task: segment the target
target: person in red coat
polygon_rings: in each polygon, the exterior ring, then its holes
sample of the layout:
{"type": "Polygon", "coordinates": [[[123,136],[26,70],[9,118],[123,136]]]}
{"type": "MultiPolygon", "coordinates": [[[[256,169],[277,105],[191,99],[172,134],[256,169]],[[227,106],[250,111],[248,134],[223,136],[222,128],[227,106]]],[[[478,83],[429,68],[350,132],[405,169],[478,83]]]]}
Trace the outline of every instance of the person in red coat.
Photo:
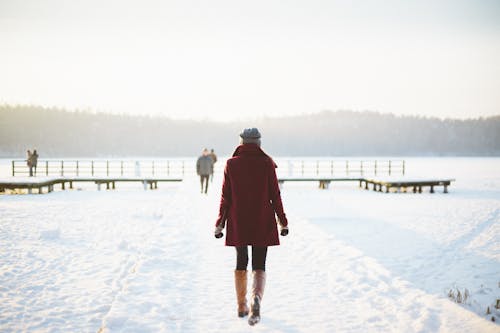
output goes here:
{"type": "Polygon", "coordinates": [[[235,285],[238,307],[238,316],[243,317],[250,314],[248,321],[251,326],[260,321],[260,306],[263,296],[266,278],[265,267],[268,246],[279,245],[278,224],[282,236],[286,236],[288,232],[288,222],[283,208],[278,181],[275,170],[277,166],[272,159],[260,148],[261,140],[261,135],[257,128],[249,128],[240,133],[241,143],[236,149],[232,157],[226,162],[219,213],[215,226],[215,237],[219,238],[223,236],[222,230],[227,226],[225,245],[236,247],[237,259],[235,274],[235,285]],[[248,246],[252,246],[252,268],[253,282],[250,309],[248,308],[246,299],[247,289],[248,246]]]}

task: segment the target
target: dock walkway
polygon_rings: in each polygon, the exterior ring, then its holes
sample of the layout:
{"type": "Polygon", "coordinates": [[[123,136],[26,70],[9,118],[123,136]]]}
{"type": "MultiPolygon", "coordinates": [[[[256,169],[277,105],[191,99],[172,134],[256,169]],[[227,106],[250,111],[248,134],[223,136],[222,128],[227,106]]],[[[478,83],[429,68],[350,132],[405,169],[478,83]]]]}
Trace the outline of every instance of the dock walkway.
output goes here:
{"type": "Polygon", "coordinates": [[[422,193],[422,189],[425,187],[430,187],[430,193],[435,193],[434,188],[437,186],[443,186],[443,193],[448,193],[448,186],[456,179],[407,179],[401,178],[397,179],[383,178],[379,179],[356,177],[351,178],[325,177],[309,177],[305,178],[299,177],[282,177],[278,179],[281,188],[285,182],[319,182],[319,189],[328,189],[331,182],[359,182],[359,187],[368,190],[371,184],[374,191],[383,192],[383,188],[385,187],[385,192],[388,193],[394,188],[397,192],[406,192],[409,188],[413,190],[413,193],[422,193]]]}
{"type": "Polygon", "coordinates": [[[127,178],[117,177],[51,177],[35,178],[31,177],[27,178],[23,177],[24,178],[16,178],[0,179],[0,192],[3,192],[7,189],[14,190],[23,189],[27,189],[30,195],[35,190],[40,194],[44,193],[44,189],[46,188],[46,194],[54,191],[54,185],[60,185],[62,190],[65,190],[66,188],[73,189],[73,184],[77,182],[94,182],[97,186],[98,190],[101,190],[101,186],[105,185],[107,189],[115,189],[118,182],[135,182],[142,183],[145,190],[149,187],[152,190],[158,188],[158,182],[181,182],[183,178],[155,178],[149,177],[145,178],[137,177],[129,177],[127,178]]]}

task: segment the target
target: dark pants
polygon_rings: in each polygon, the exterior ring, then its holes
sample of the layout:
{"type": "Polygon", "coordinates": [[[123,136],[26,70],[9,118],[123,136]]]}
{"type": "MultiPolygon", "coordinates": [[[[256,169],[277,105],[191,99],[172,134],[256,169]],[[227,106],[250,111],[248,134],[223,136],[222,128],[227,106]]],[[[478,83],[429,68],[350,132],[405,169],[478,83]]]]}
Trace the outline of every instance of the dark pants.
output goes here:
{"type": "Polygon", "coordinates": [[[29,170],[29,176],[32,177],[33,175],[33,166],[31,165],[28,166],[29,170]]]}
{"type": "Polygon", "coordinates": [[[209,175],[200,175],[201,190],[202,194],[203,192],[207,193],[208,187],[209,175]],[[205,189],[203,189],[203,185],[205,182],[205,189]]]}
{"type": "MultiPolygon", "coordinates": [[[[265,267],[267,252],[267,247],[260,247],[252,246],[252,270],[261,270],[265,271],[265,267]]],[[[236,270],[246,270],[248,263],[248,249],[247,245],[242,247],[236,247],[237,259],[236,270]]]]}

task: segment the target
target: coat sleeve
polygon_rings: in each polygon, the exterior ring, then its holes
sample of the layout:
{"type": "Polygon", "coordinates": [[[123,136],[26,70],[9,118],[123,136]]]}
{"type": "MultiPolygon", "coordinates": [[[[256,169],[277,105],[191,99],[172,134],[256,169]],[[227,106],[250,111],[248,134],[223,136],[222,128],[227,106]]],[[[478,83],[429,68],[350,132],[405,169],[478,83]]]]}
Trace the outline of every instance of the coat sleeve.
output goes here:
{"type": "Polygon", "coordinates": [[[277,216],[279,221],[278,221],[280,225],[284,227],[288,225],[288,222],[284,211],[282,202],[281,197],[279,185],[275,169],[275,165],[272,161],[269,164],[270,171],[269,172],[269,181],[270,197],[272,206],[277,216]]]}
{"type": "Polygon", "coordinates": [[[215,226],[217,227],[222,224],[222,227],[224,227],[231,202],[231,184],[229,174],[229,167],[227,162],[224,171],[224,177],[223,181],[221,198],[220,202],[219,215],[216,222],[215,226]]]}

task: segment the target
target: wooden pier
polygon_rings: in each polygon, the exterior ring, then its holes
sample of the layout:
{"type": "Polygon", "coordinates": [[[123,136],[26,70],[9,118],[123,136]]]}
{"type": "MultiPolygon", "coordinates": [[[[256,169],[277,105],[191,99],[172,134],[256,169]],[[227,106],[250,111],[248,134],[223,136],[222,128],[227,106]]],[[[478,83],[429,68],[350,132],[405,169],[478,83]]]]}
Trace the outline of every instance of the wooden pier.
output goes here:
{"type": "Polygon", "coordinates": [[[74,183],[81,182],[93,183],[97,185],[97,189],[101,191],[101,186],[105,185],[107,190],[116,189],[116,183],[123,182],[134,182],[141,183],[146,191],[148,187],[152,190],[158,188],[158,182],[181,182],[182,178],[101,178],[84,178],[74,177],[70,178],[66,177],[60,177],[58,178],[40,178],[18,179],[12,178],[8,180],[0,180],[0,192],[5,192],[6,189],[12,190],[27,189],[28,193],[32,194],[34,189],[39,194],[44,193],[44,189],[46,189],[46,193],[54,192],[54,185],[60,185],[61,189],[64,190],[68,188],[73,189],[74,183]]]}
{"type": "MultiPolygon", "coordinates": [[[[157,189],[159,182],[180,182],[187,175],[195,176],[194,161],[174,159],[161,161],[145,160],[141,161],[133,160],[39,160],[36,175],[43,177],[26,177],[29,173],[25,160],[12,160],[12,178],[5,181],[0,180],[0,192],[10,189],[28,189],[28,193],[32,193],[34,188],[41,194],[46,187],[48,192],[52,192],[55,185],[60,185],[62,190],[72,189],[75,182],[92,182],[96,184],[99,191],[104,185],[107,190],[115,189],[118,182],[135,182],[142,183],[144,188],[157,189]],[[22,180],[16,176],[25,176],[22,180]]],[[[279,176],[278,180],[281,188],[285,182],[319,182],[319,189],[329,189],[331,182],[359,182],[359,187],[367,190],[371,187],[374,191],[387,193],[393,190],[400,192],[407,192],[409,188],[414,193],[422,193],[423,189],[428,187],[431,193],[435,193],[435,187],[443,186],[443,192],[448,194],[448,187],[455,179],[394,179],[405,175],[406,165],[404,160],[361,160],[353,161],[331,160],[298,160],[290,159],[279,161],[281,172],[289,176],[279,176]]]]}
{"type": "Polygon", "coordinates": [[[430,193],[435,193],[434,187],[443,186],[443,193],[448,193],[448,187],[455,179],[400,179],[396,180],[359,178],[310,177],[306,178],[294,178],[282,177],[278,179],[278,181],[281,188],[285,182],[319,182],[319,189],[328,189],[331,182],[359,182],[359,187],[369,190],[369,185],[371,185],[373,190],[379,192],[383,192],[383,188],[385,187],[385,193],[389,193],[392,189],[396,189],[397,192],[406,192],[410,189],[412,189],[413,193],[422,193],[422,189],[426,187],[430,188],[430,193]]]}
{"type": "Polygon", "coordinates": [[[451,182],[456,181],[453,179],[427,179],[401,180],[403,179],[395,180],[386,180],[368,179],[360,180],[359,186],[362,187],[364,182],[364,187],[367,191],[369,189],[369,185],[372,185],[372,189],[375,191],[382,192],[384,187],[387,194],[391,189],[395,189],[399,192],[407,192],[409,188],[414,193],[422,193],[422,189],[426,187],[430,188],[430,193],[435,193],[434,188],[438,186],[443,186],[443,193],[448,193],[448,186],[450,186],[451,182]]]}

